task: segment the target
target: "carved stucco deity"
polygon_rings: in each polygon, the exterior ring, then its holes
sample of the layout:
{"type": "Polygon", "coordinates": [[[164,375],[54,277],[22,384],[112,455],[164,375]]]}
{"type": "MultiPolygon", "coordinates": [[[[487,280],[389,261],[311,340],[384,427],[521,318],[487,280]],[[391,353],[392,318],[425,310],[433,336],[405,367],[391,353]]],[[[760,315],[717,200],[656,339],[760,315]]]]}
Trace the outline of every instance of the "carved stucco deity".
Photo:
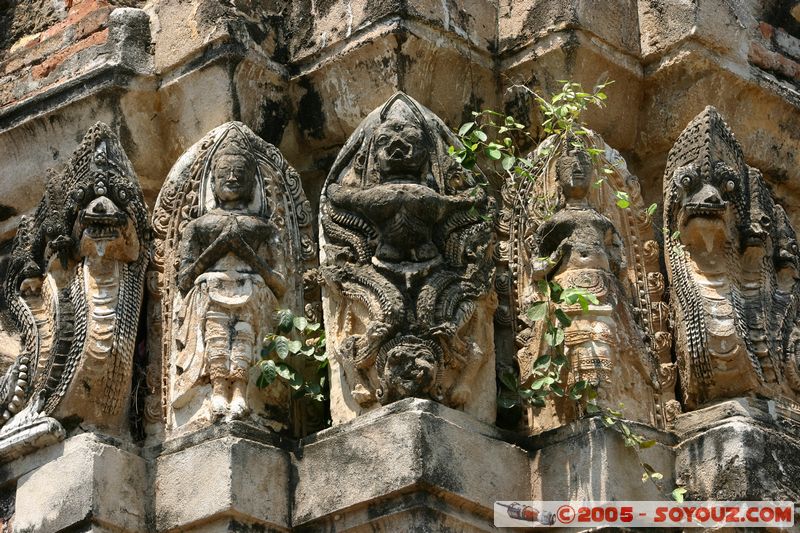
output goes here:
{"type": "Polygon", "coordinates": [[[340,153],[323,188],[320,207],[324,309],[328,350],[332,357],[332,417],[336,424],[378,406],[409,396],[434,399],[488,421],[494,420],[495,397],[492,315],[495,305],[492,256],[493,234],[487,215],[493,212],[493,203],[471,173],[464,170],[447,154],[447,147],[459,143],[437,116],[403,93],[397,93],[362,122],[340,153]]]}
{"type": "Polygon", "coordinates": [[[718,399],[750,395],[796,399],[797,384],[796,333],[798,290],[798,258],[796,237],[783,209],[775,203],[759,172],[746,165],[742,151],[728,126],[713,107],[707,107],[684,130],[670,152],[664,179],[665,253],[669,276],[677,355],[684,404],[691,409],[718,399]]]}
{"type": "Polygon", "coordinates": [[[263,392],[255,386],[253,365],[259,358],[264,336],[271,331],[274,312],[282,308],[303,312],[302,275],[314,249],[311,239],[309,206],[302,193],[297,175],[285,162],[280,154],[241,123],[228,123],[212,131],[176,163],[157,202],[153,220],[157,233],[157,265],[162,268],[157,295],[161,300],[165,416],[169,430],[206,424],[217,419],[250,419],[277,427],[288,422],[289,400],[286,388],[277,382],[263,392]]]}
{"type": "Polygon", "coordinates": [[[90,129],[62,171],[50,173],[44,198],[32,218],[24,217],[14,241],[3,292],[11,320],[21,332],[22,352],[0,382],[1,423],[0,436],[0,458],[7,459],[62,438],[66,434],[61,422],[68,423],[67,431],[77,427],[122,436],[127,435],[136,336],[142,302],[146,266],[150,256],[150,233],[140,184],[114,132],[100,122],[90,129]]]}
{"type": "MultiPolygon", "coordinates": [[[[509,310],[503,310],[517,335],[518,348],[517,357],[521,381],[528,384],[532,379],[535,360],[548,351],[543,321],[531,321],[525,311],[546,297],[538,283],[545,280],[567,289],[576,288],[596,296],[597,302],[585,310],[578,304],[562,307],[572,323],[564,329],[564,353],[567,359],[566,382],[568,386],[582,379],[597,388],[601,404],[614,408],[623,401],[627,418],[660,425],[664,424],[664,403],[674,399],[668,391],[664,397],[659,374],[669,369],[669,341],[662,347],[665,325],[660,320],[661,309],[657,246],[652,237],[635,178],[629,174],[621,158],[593,133],[585,138],[590,147],[604,151],[595,162],[585,149],[574,147],[571,139],[558,146],[554,137],[545,140],[533,155],[535,179],[516,184],[508,183],[503,192],[506,207],[499,223],[501,232],[509,234],[500,258],[508,260],[508,276],[512,282],[507,284],[509,310]],[[632,206],[624,210],[615,205],[614,190],[626,192],[632,206]],[[602,187],[596,185],[598,164],[604,164],[611,171],[602,187]]],[[[528,424],[530,431],[540,431],[564,425],[578,415],[573,401],[552,399],[543,407],[530,410],[528,424]]]]}

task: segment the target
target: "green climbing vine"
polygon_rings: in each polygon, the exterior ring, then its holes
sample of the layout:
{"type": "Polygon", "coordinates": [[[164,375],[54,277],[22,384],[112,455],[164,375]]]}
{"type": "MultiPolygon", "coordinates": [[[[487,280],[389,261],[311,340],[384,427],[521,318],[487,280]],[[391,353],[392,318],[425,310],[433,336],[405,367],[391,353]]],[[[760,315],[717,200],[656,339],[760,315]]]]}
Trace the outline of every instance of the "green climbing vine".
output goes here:
{"type": "MultiPolygon", "coordinates": [[[[574,148],[587,152],[600,171],[600,176],[593,186],[600,187],[608,184],[606,177],[614,172],[601,157],[605,151],[586,142],[590,132],[581,118],[584,112],[592,106],[603,108],[607,99],[605,90],[613,81],[598,83],[589,93],[578,83],[560,80],[562,90],[546,98],[524,86],[513,86],[512,90],[521,89],[533,97],[543,118],[541,129],[552,141],[536,154],[538,161],[522,155],[523,147],[535,145],[537,141],[523,124],[514,117],[492,110],[474,111],[473,120],[462,125],[457,131],[462,147],[450,146],[450,155],[466,169],[474,169],[480,161],[483,168],[489,168],[518,195],[524,180],[535,180],[554,156],[569,143],[574,148]]],[[[662,483],[663,475],[641,459],[639,451],[654,446],[656,441],[634,431],[624,418],[621,403],[617,410],[599,405],[597,388],[585,380],[568,383],[568,358],[564,348],[565,329],[573,323],[566,308],[578,304],[585,313],[591,304],[600,304],[595,295],[581,288],[563,287],[551,280],[544,279],[538,282],[539,293],[543,298],[525,311],[529,322],[541,322],[546,350],[533,362],[531,375],[521,384],[517,373],[509,372],[499,376],[502,384],[498,397],[498,404],[507,408],[517,405],[543,407],[548,399],[563,398],[575,402],[576,411],[598,417],[603,425],[620,433],[626,447],[632,448],[642,469],[642,482],[651,481],[661,493],[665,493],[662,483]]],[[[632,202],[626,191],[612,190],[619,209],[628,209],[632,202]]],[[[684,488],[678,487],[671,491],[670,498],[683,502],[684,488]]],[[[650,218],[655,213],[657,206],[653,203],[645,210],[650,218]]],[[[538,258],[543,262],[552,262],[554,258],[538,258]]]]}
{"type": "Polygon", "coordinates": [[[327,397],[327,371],[328,363],[324,330],[319,323],[309,321],[303,316],[295,315],[290,309],[280,309],[275,314],[275,331],[266,336],[261,352],[261,359],[257,364],[261,372],[256,385],[264,389],[278,379],[284,382],[295,391],[297,397],[306,397],[318,402],[324,402],[327,397]]]}

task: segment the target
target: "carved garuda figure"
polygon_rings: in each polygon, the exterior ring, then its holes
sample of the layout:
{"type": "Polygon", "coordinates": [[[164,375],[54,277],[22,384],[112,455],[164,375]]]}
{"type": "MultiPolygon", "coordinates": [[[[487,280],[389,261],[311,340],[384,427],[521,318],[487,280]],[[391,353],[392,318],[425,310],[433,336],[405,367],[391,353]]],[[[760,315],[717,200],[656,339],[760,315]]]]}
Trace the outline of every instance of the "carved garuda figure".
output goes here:
{"type": "Polygon", "coordinates": [[[759,171],[746,165],[742,151],[728,126],[713,107],[707,107],[682,132],[669,154],[664,180],[665,252],[670,283],[671,305],[676,335],[676,351],[684,403],[690,409],[717,399],[748,395],[794,398],[798,390],[796,336],[798,289],[798,255],[795,234],[782,208],[775,203],[759,171]]]}
{"type": "MultiPolygon", "coordinates": [[[[663,426],[667,402],[673,401],[674,370],[670,363],[670,343],[661,296],[665,285],[659,271],[658,246],[640,196],[638,180],[628,172],[623,159],[594,133],[581,138],[586,147],[578,147],[576,138],[559,141],[555,136],[546,139],[532,155],[534,179],[506,184],[503,191],[504,207],[498,230],[507,237],[500,254],[505,304],[498,309],[498,322],[510,324],[517,337],[517,360],[522,384],[529,386],[534,379],[535,361],[549,351],[544,321],[532,320],[526,310],[549,297],[540,284],[543,280],[567,289],[579,289],[596,297],[597,301],[584,311],[578,303],[562,307],[571,322],[564,330],[564,354],[567,359],[565,381],[570,385],[583,379],[598,389],[599,403],[616,409],[619,402],[624,402],[626,418],[663,426]],[[600,166],[609,169],[605,183],[597,183],[600,166]],[[624,209],[617,206],[618,192],[631,204],[624,209]],[[587,148],[602,151],[594,161],[587,148]]],[[[529,412],[529,430],[542,431],[563,425],[579,414],[573,401],[555,399],[529,412]]]]}
{"type": "Polygon", "coordinates": [[[493,266],[492,258],[493,234],[488,215],[493,212],[493,203],[471,173],[460,167],[447,153],[448,146],[459,144],[440,119],[404,93],[397,93],[362,122],[340,153],[324,185],[320,205],[322,251],[323,301],[328,351],[332,356],[332,417],[336,424],[377,406],[410,396],[434,399],[489,421],[494,420],[495,398],[492,315],[496,299],[492,290],[493,266]]]}
{"type": "Polygon", "coordinates": [[[164,415],[168,431],[205,425],[218,418],[249,419],[278,428],[288,422],[288,390],[277,382],[262,392],[256,385],[257,370],[253,370],[265,335],[271,331],[274,311],[284,308],[303,313],[303,276],[307,262],[313,259],[314,247],[311,235],[311,214],[298,177],[275,147],[262,140],[242,123],[231,122],[214,129],[187,152],[173,167],[157,200],[153,221],[156,237],[156,267],[160,270],[154,298],[160,301],[160,324],[152,329],[161,333],[164,415]]]}
{"type": "Polygon", "coordinates": [[[0,382],[2,416],[0,434],[0,457],[7,459],[62,438],[66,434],[60,422],[122,436],[127,434],[134,351],[150,244],[147,213],[138,179],[115,134],[100,122],[90,129],[62,172],[50,173],[44,197],[32,218],[24,218],[15,238],[4,288],[5,302],[22,338],[22,352],[0,382]]]}

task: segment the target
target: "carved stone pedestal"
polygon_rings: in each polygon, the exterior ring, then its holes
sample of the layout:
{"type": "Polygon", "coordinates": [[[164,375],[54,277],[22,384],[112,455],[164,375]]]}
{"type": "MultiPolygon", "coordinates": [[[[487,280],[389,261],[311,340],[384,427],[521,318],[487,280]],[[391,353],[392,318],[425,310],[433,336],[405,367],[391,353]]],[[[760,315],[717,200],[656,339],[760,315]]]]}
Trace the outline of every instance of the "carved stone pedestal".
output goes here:
{"type": "Polygon", "coordinates": [[[293,503],[293,524],[297,531],[492,531],[492,507],[495,500],[529,499],[529,457],[524,450],[503,440],[502,432],[491,426],[477,422],[467,415],[428,400],[406,399],[381,408],[342,425],[319,433],[303,442],[297,466],[297,482],[293,503]]]}
{"type": "Polygon", "coordinates": [[[650,465],[658,472],[663,473],[662,487],[670,488],[674,486],[672,446],[675,438],[670,434],[631,422],[627,423],[632,432],[640,434],[657,442],[654,446],[637,452],[630,448],[626,448],[622,436],[615,429],[605,427],[598,417],[575,421],[571,424],[530,438],[528,449],[532,449],[531,472],[532,501],[569,500],[573,501],[648,500],[659,500],[665,497],[652,482],[640,483],[643,471],[640,461],[650,465]]]}
{"type": "Polygon", "coordinates": [[[76,436],[4,465],[0,480],[3,485],[15,483],[15,514],[11,524],[14,532],[40,532],[79,531],[129,533],[146,531],[146,469],[145,460],[113,439],[87,433],[76,436]]]}
{"type": "Polygon", "coordinates": [[[800,455],[800,412],[777,402],[757,399],[741,398],[724,402],[679,416],[676,420],[675,429],[682,439],[676,448],[676,480],[688,489],[686,498],[693,500],[754,500],[797,501],[800,497],[800,465],[797,460],[800,455]]]}
{"type": "Polygon", "coordinates": [[[160,532],[177,531],[217,532],[240,531],[288,531],[290,527],[289,503],[291,455],[288,450],[292,445],[283,442],[272,434],[241,422],[234,422],[225,425],[215,426],[168,442],[161,446],[149,449],[146,454],[158,454],[152,464],[155,496],[154,501],[155,530],[160,532]]]}

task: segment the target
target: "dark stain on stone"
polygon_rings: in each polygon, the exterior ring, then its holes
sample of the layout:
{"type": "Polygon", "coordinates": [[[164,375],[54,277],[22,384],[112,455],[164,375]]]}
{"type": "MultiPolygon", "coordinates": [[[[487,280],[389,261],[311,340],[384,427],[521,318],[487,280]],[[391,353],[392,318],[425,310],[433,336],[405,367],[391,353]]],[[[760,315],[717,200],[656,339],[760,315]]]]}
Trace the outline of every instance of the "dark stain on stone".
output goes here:
{"type": "Polygon", "coordinates": [[[268,531],[264,525],[260,524],[248,524],[236,521],[237,520],[231,520],[228,525],[227,531],[231,533],[266,533],[268,531]]]}
{"type": "Polygon", "coordinates": [[[326,121],[324,116],[322,100],[319,94],[308,79],[304,78],[299,84],[305,91],[298,104],[297,119],[300,128],[304,135],[314,139],[324,139],[324,129],[326,121]]]}
{"type": "Polygon", "coordinates": [[[788,33],[797,38],[800,38],[800,23],[790,13],[790,9],[796,4],[796,0],[778,0],[769,7],[770,2],[765,2],[768,6],[763,14],[763,20],[773,26],[782,28],[788,33]]]}
{"type": "Polygon", "coordinates": [[[289,120],[289,107],[287,102],[281,101],[265,100],[262,104],[260,112],[260,122],[261,126],[256,132],[259,136],[277,147],[280,143],[289,120]]]}
{"type": "Polygon", "coordinates": [[[17,210],[13,207],[2,204],[0,204],[0,221],[8,220],[7,219],[18,214],[17,210]]]}
{"type": "Polygon", "coordinates": [[[399,29],[394,32],[397,43],[395,48],[397,80],[398,85],[397,90],[406,91],[405,82],[405,75],[411,63],[410,57],[403,53],[402,47],[408,38],[407,30],[399,29]]]}

